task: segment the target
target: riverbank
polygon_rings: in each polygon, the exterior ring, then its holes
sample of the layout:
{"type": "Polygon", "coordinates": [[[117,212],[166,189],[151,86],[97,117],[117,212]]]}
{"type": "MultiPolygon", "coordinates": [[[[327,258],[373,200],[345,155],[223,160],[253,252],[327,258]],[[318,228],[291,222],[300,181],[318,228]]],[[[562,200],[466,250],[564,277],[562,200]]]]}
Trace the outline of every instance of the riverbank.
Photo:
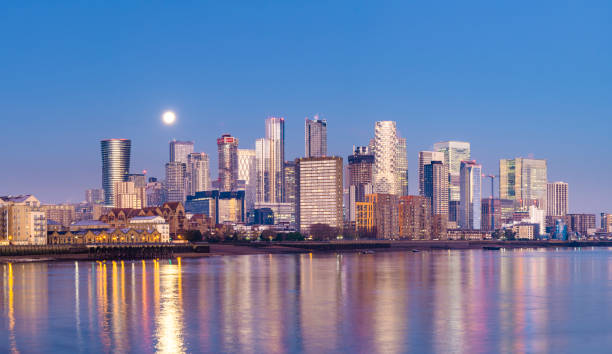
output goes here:
{"type": "MultiPolygon", "coordinates": [[[[196,247],[176,247],[172,257],[193,258],[220,256],[266,254],[289,254],[343,252],[357,252],[368,250],[379,252],[406,251],[418,251],[456,249],[489,249],[542,248],[606,247],[612,247],[612,241],[499,241],[495,240],[457,241],[403,240],[360,240],[356,241],[317,241],[283,242],[222,243],[200,244],[196,247]]],[[[19,262],[72,261],[79,261],[96,260],[89,253],[67,252],[62,254],[29,254],[6,256],[0,256],[0,263],[19,262]]],[[[117,259],[124,259],[120,255],[117,259]]]]}

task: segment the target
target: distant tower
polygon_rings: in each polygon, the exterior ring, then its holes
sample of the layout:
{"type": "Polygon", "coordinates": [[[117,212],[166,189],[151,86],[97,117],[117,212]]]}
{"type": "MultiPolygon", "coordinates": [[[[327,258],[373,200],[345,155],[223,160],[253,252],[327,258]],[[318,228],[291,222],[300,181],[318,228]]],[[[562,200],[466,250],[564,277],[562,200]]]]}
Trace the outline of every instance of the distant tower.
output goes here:
{"type": "Polygon", "coordinates": [[[256,168],[256,150],[252,149],[238,149],[238,177],[240,188],[244,188],[245,192],[245,201],[247,210],[253,210],[256,197],[256,183],[257,179],[256,168]]]}
{"type": "Polygon", "coordinates": [[[406,138],[402,138],[398,136],[397,161],[397,165],[398,183],[400,188],[401,194],[399,195],[405,196],[409,195],[409,185],[407,149],[407,145],[406,138]]]}
{"type": "Polygon", "coordinates": [[[265,194],[268,196],[269,200],[264,200],[267,202],[278,203],[283,202],[284,198],[284,157],[284,139],[285,135],[284,126],[284,118],[271,117],[266,119],[265,125],[266,127],[266,133],[267,147],[269,151],[267,155],[268,159],[266,169],[267,177],[269,181],[268,190],[265,194]]]}
{"type": "Polygon", "coordinates": [[[203,152],[197,153],[189,153],[187,161],[188,189],[188,194],[193,196],[196,192],[203,191],[207,191],[211,189],[210,173],[209,158],[207,154],[203,152]]]}
{"type": "Polygon", "coordinates": [[[398,195],[401,195],[401,189],[398,164],[398,151],[399,143],[397,135],[396,125],[396,121],[377,121],[375,125],[374,152],[375,162],[373,176],[374,192],[398,195]]]}
{"type": "Polygon", "coordinates": [[[166,179],[166,195],[167,201],[172,202],[184,202],[186,198],[186,168],[187,164],[175,161],[173,162],[169,162],[165,165],[166,179]]]}
{"type": "Polygon", "coordinates": [[[101,141],[102,171],[102,188],[104,189],[105,201],[105,205],[110,206],[115,206],[115,182],[127,182],[130,166],[131,140],[125,139],[107,139],[101,141]]]}
{"type": "Polygon", "coordinates": [[[316,115],[313,120],[306,118],[305,123],[305,157],[323,157],[327,155],[327,121],[318,119],[316,115]]]}
{"type": "Polygon", "coordinates": [[[547,184],[547,216],[565,216],[568,212],[569,205],[568,200],[568,184],[564,182],[553,182],[547,184]]]}
{"type": "Polygon", "coordinates": [[[358,146],[353,149],[354,151],[352,155],[348,156],[348,179],[349,197],[348,204],[349,213],[348,217],[349,221],[354,222],[356,221],[356,202],[365,202],[365,195],[373,193],[373,177],[374,157],[367,146],[358,146]]]}
{"type": "Polygon", "coordinates": [[[219,179],[218,177],[220,191],[224,192],[236,190],[238,177],[238,157],[237,153],[238,147],[238,139],[228,134],[224,134],[221,138],[217,139],[218,151],[219,156],[218,161],[219,179]]]}
{"type": "Polygon", "coordinates": [[[514,159],[501,159],[499,167],[500,180],[499,178],[500,199],[506,199],[513,200],[515,208],[526,212],[530,206],[535,205],[540,209],[547,210],[546,204],[547,192],[547,164],[545,159],[520,158],[514,159]]]}
{"type": "Polygon", "coordinates": [[[466,229],[480,229],[481,225],[481,207],[482,197],[481,188],[482,166],[473,161],[462,161],[460,167],[460,197],[459,227],[466,229]]]}
{"type": "Polygon", "coordinates": [[[448,166],[441,161],[437,160],[433,160],[428,164],[424,165],[423,170],[423,194],[431,200],[432,215],[448,215],[449,211],[448,166]]]}
{"type": "Polygon", "coordinates": [[[194,143],[191,141],[180,141],[172,140],[169,145],[170,148],[169,153],[169,162],[179,162],[187,164],[189,154],[194,153],[194,143]]]}
{"type": "MultiPolygon", "coordinates": [[[[419,189],[419,195],[425,196],[425,187],[424,172],[425,166],[429,164],[433,161],[437,161],[444,162],[444,152],[428,151],[420,151],[418,155],[418,167],[419,189]]],[[[448,175],[447,178],[448,181],[448,175]]]]}
{"type": "Polygon", "coordinates": [[[471,160],[470,143],[466,142],[452,141],[434,143],[434,151],[443,152],[444,154],[444,163],[448,165],[450,178],[449,181],[449,201],[460,201],[460,167],[462,161],[466,161],[471,160]]]}

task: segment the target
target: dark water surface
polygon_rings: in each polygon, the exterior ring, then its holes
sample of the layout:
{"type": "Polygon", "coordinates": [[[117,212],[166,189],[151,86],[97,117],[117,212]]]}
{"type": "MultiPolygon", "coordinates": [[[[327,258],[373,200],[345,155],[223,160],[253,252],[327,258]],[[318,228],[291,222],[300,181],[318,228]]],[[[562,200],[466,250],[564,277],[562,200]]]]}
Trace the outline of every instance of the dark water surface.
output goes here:
{"type": "Polygon", "coordinates": [[[370,254],[320,254],[232,256],[176,260],[107,262],[19,263],[0,265],[0,295],[1,299],[0,352],[211,352],[299,352],[324,353],[336,351],[369,353],[378,352],[455,352],[478,353],[515,352],[612,352],[612,249],[545,250],[395,252],[370,254]]]}

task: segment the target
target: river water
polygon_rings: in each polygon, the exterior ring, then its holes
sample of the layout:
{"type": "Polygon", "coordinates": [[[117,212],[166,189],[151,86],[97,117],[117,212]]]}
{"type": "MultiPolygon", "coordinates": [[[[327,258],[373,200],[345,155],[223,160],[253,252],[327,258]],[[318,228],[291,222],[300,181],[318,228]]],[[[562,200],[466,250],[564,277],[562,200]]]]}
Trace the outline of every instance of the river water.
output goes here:
{"type": "Polygon", "coordinates": [[[229,256],[189,259],[135,261],[18,263],[0,265],[0,289],[2,321],[0,325],[0,352],[30,352],[239,352],[262,353],[291,352],[325,353],[338,351],[355,353],[430,352],[492,353],[497,352],[609,352],[612,347],[612,249],[590,249],[546,250],[463,250],[411,252],[229,256]]]}

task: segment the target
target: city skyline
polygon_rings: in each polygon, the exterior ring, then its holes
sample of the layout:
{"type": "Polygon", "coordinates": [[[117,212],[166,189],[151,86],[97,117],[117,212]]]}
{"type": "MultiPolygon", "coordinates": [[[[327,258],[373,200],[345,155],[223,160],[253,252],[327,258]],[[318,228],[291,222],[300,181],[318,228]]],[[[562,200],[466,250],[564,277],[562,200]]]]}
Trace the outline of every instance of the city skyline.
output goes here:
{"type": "MultiPolygon", "coordinates": [[[[4,79],[0,84],[7,132],[3,146],[20,146],[15,153],[2,149],[0,157],[12,170],[0,177],[0,195],[31,193],[46,202],[77,202],[83,199],[82,190],[99,187],[98,140],[110,138],[132,139],[131,172],[147,170],[148,175],[163,179],[169,140],[195,140],[196,150],[210,155],[211,176],[217,176],[216,138],[227,132],[248,143],[239,147],[253,149],[255,139],[263,136],[261,121],[270,115],[286,118],[286,159],[291,160],[303,155],[303,119],[318,113],[328,121],[328,155],[350,156],[352,145],[366,145],[373,136],[372,126],[376,120],[397,120],[400,135],[407,140],[410,194],[417,194],[417,151],[432,149],[432,143],[449,140],[468,141],[484,172],[496,174],[499,159],[531,156],[547,160],[549,181],[565,180],[570,186],[571,211],[599,213],[610,210],[606,201],[612,197],[612,186],[604,182],[612,167],[600,163],[597,156],[611,153],[607,140],[610,91],[610,65],[609,23],[602,15],[605,11],[568,4],[556,8],[554,16],[529,16],[521,10],[526,4],[507,5],[447,4],[443,11],[423,3],[413,12],[408,4],[393,4],[384,9],[366,5],[346,13],[340,4],[330,9],[312,3],[298,15],[285,8],[263,13],[248,39],[234,29],[237,18],[245,25],[253,25],[251,6],[236,10],[232,18],[214,16],[203,22],[198,13],[225,13],[229,4],[199,5],[194,10],[179,5],[150,12],[140,21],[124,21],[141,10],[127,4],[121,14],[103,5],[94,12],[44,5],[39,9],[5,7],[0,25],[3,30],[22,34],[8,39],[7,48],[13,48],[12,55],[0,58],[4,79]],[[163,126],[159,116],[169,108],[177,113],[176,125],[163,126]],[[51,24],[51,18],[80,18],[78,23],[51,24]],[[167,12],[183,19],[182,23],[165,21],[167,12]],[[589,19],[578,26],[566,26],[577,18],[589,19]],[[510,135],[505,127],[510,125],[523,129],[510,135]],[[283,51],[283,56],[264,55],[275,50],[283,51]],[[97,39],[86,44],[82,36],[97,39]],[[38,47],[27,45],[35,37],[38,47]],[[308,38],[305,43],[287,39],[308,38]],[[119,19],[113,27],[107,19],[119,19]],[[20,21],[26,14],[32,21],[20,21]],[[326,26],[312,26],[313,20],[326,26]]],[[[529,8],[538,13],[546,8],[529,4],[529,8]]],[[[488,180],[483,182],[483,195],[488,196],[488,180]]]]}

